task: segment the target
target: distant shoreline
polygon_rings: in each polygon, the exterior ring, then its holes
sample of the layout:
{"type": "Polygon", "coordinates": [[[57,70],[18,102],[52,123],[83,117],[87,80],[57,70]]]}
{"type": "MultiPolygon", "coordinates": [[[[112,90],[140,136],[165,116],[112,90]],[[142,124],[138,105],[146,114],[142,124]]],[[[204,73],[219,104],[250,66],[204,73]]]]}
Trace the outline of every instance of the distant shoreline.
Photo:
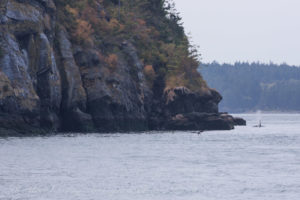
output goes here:
{"type": "Polygon", "coordinates": [[[300,111],[271,111],[257,110],[259,111],[252,111],[238,112],[232,112],[234,111],[229,112],[233,115],[236,114],[256,114],[257,112],[260,111],[260,114],[300,114],[300,111]]]}

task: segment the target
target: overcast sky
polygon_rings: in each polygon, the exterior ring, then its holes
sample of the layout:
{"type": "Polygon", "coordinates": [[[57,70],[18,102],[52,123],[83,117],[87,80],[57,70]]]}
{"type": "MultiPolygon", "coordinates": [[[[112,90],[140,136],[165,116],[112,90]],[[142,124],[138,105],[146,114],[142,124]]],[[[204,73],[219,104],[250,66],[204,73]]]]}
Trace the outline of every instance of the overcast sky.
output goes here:
{"type": "Polygon", "coordinates": [[[267,62],[272,61],[276,63],[280,63],[284,62],[295,65],[300,65],[300,0],[174,0],[177,8],[183,18],[184,25],[188,34],[190,31],[194,44],[200,45],[200,52],[202,55],[202,61],[206,62],[215,60],[221,62],[250,61],[256,61],[267,62]]]}

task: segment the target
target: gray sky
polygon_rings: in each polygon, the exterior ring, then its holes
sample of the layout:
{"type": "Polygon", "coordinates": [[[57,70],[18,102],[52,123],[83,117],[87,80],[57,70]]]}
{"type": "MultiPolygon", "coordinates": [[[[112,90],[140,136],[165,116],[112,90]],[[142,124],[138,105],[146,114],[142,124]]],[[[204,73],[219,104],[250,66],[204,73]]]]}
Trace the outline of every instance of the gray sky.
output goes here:
{"type": "Polygon", "coordinates": [[[276,63],[280,63],[285,62],[289,64],[300,65],[300,0],[174,0],[177,9],[183,18],[184,25],[187,33],[191,33],[192,39],[195,44],[200,46],[200,52],[202,55],[202,61],[206,62],[215,60],[221,62],[250,61],[256,61],[267,62],[272,61],[276,63]]]}

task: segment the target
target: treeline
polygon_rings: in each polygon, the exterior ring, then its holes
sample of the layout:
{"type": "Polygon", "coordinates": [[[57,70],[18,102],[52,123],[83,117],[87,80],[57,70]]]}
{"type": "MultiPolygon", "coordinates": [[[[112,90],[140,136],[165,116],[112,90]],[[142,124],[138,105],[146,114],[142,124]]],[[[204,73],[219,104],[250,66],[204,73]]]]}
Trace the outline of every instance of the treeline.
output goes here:
{"type": "Polygon", "coordinates": [[[283,64],[279,65],[271,63],[269,64],[238,62],[232,65],[230,64],[220,64],[216,62],[206,64],[202,64],[199,70],[210,87],[217,89],[223,95],[223,100],[220,105],[221,111],[239,112],[243,112],[259,110],[274,111],[300,111],[300,67],[283,64]]]}

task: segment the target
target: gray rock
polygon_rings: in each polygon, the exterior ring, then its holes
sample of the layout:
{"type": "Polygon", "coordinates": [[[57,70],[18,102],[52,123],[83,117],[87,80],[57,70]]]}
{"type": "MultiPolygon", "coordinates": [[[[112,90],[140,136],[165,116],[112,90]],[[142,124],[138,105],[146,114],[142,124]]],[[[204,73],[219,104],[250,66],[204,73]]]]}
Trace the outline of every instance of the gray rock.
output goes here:
{"type": "Polygon", "coordinates": [[[20,47],[14,36],[7,33],[2,33],[0,37],[2,42],[1,47],[3,51],[2,53],[2,57],[0,60],[0,69],[10,81],[12,87],[14,91],[14,96],[19,103],[19,109],[24,111],[26,110],[31,111],[37,109],[39,102],[39,98],[36,93],[33,87],[32,81],[27,71],[28,67],[28,59],[26,56],[25,50],[20,49],[20,47]]]}
{"type": "Polygon", "coordinates": [[[205,113],[191,112],[193,113],[179,114],[177,115],[172,118],[168,121],[166,122],[165,129],[168,130],[202,130],[200,131],[209,130],[230,130],[234,128],[234,122],[232,116],[228,115],[228,116],[216,114],[217,113],[205,113]]]}
{"type": "Polygon", "coordinates": [[[234,124],[237,126],[246,126],[247,124],[246,120],[243,119],[238,117],[235,117],[234,120],[234,124]]]}
{"type": "Polygon", "coordinates": [[[38,48],[39,52],[37,78],[37,91],[39,96],[41,100],[41,123],[48,128],[56,130],[59,128],[59,118],[58,118],[62,96],[61,93],[61,81],[59,72],[57,68],[56,62],[54,57],[54,53],[47,37],[44,33],[41,33],[37,39],[39,46],[38,48]]]}
{"type": "Polygon", "coordinates": [[[164,108],[165,110],[164,112],[168,115],[173,116],[177,114],[194,112],[207,113],[218,113],[218,104],[221,100],[222,98],[220,94],[214,90],[207,88],[205,91],[201,92],[191,92],[188,88],[182,87],[176,87],[178,88],[173,88],[166,91],[165,90],[164,98],[165,104],[164,108]]]}
{"type": "Polygon", "coordinates": [[[6,24],[8,22],[8,18],[7,17],[2,15],[1,17],[0,15],[0,24],[6,24]]]}
{"type": "Polygon", "coordinates": [[[20,3],[16,1],[10,0],[9,0],[7,4],[7,6],[6,17],[17,21],[29,21],[38,23],[38,22],[42,20],[42,16],[39,10],[38,10],[34,7],[28,4],[20,3]]]}
{"type": "Polygon", "coordinates": [[[86,107],[87,99],[85,91],[83,85],[79,68],[75,62],[72,51],[72,46],[64,29],[60,29],[58,33],[58,37],[60,54],[60,71],[62,79],[62,91],[63,99],[61,108],[63,117],[63,128],[66,130],[74,130],[74,123],[78,125],[76,130],[84,130],[91,129],[92,125],[92,119],[90,115],[86,113],[86,107]],[[80,121],[84,118],[84,122],[80,121]]]}
{"type": "MultiPolygon", "coordinates": [[[[123,45],[121,53],[117,55],[118,57],[118,61],[114,71],[111,73],[105,63],[99,63],[99,65],[93,67],[89,66],[87,67],[83,66],[81,70],[82,72],[84,87],[86,88],[88,100],[88,111],[92,114],[96,127],[101,131],[119,131],[142,130],[148,130],[147,113],[145,108],[146,100],[151,93],[149,89],[147,88],[145,80],[142,73],[143,67],[138,58],[136,50],[131,43],[127,46],[123,45]]],[[[91,63],[91,60],[88,60],[84,63],[91,63]]]]}

